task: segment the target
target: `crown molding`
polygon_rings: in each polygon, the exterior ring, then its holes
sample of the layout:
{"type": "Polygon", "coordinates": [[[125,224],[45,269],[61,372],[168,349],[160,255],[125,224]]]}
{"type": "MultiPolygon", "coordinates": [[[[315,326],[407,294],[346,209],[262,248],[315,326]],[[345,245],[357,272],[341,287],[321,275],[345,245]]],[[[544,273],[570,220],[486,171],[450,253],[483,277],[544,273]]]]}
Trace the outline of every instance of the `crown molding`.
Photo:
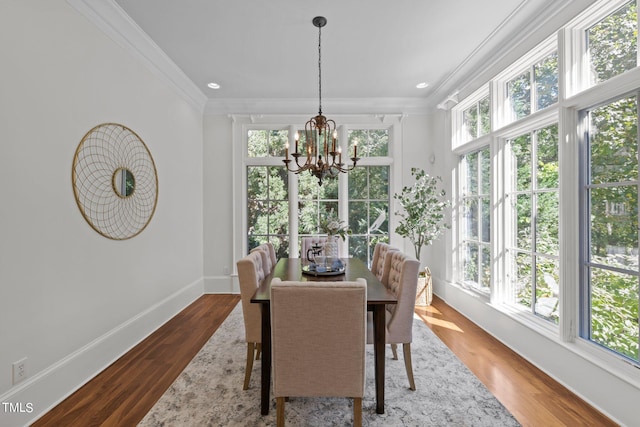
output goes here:
{"type": "Polygon", "coordinates": [[[516,18],[521,14],[527,14],[530,0],[523,0],[513,14],[499,26],[502,31],[510,31],[509,37],[503,37],[499,30],[492,33],[487,39],[482,42],[482,48],[473,51],[444,81],[434,88],[429,97],[431,101],[441,103],[454,93],[459,93],[461,100],[479,88],[479,86],[486,83],[505,68],[538,44],[552,35],[569,22],[578,14],[597,1],[595,0],[576,0],[569,2],[559,2],[555,0],[547,0],[539,13],[515,29],[506,29],[509,20],[516,18]],[[501,38],[505,41],[490,47],[490,42],[493,37],[501,38]]]}
{"type": "Polygon", "coordinates": [[[207,102],[207,97],[184,73],[130,17],[114,0],[66,0],[71,6],[123,48],[139,59],[155,74],[172,87],[180,95],[195,108],[202,113],[207,102]]]}
{"type": "MultiPolygon", "coordinates": [[[[322,100],[324,114],[390,114],[411,115],[426,114],[432,110],[428,104],[427,98],[410,97],[412,98],[331,98],[322,100]]],[[[233,114],[310,114],[318,110],[318,99],[303,99],[284,98],[274,99],[248,99],[210,99],[207,103],[204,111],[204,115],[233,114]]]]}

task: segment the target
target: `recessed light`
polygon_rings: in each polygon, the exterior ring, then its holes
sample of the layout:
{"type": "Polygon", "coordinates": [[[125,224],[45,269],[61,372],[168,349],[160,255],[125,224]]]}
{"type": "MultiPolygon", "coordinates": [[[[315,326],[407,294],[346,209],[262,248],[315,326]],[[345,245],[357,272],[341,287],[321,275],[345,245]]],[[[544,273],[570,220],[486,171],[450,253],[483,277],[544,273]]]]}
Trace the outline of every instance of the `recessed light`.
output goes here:
{"type": "Polygon", "coordinates": [[[416,88],[421,89],[428,87],[429,84],[426,82],[421,82],[416,85],[416,88]]]}
{"type": "Polygon", "coordinates": [[[207,86],[212,89],[219,89],[220,87],[220,85],[216,83],[212,82],[210,84],[209,82],[207,86]]]}

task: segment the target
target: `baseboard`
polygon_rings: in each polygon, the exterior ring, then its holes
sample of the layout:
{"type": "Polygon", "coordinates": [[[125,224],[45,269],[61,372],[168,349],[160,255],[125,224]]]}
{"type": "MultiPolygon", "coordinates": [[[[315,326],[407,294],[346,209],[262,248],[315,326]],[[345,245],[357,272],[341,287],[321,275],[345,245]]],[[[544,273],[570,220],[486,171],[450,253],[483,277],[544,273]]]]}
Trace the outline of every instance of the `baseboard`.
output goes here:
{"type": "Polygon", "coordinates": [[[203,279],[201,278],[190,284],[158,303],[69,355],[48,368],[38,373],[0,397],[0,425],[9,427],[27,426],[42,416],[98,374],[198,298],[203,294],[203,279]]]}
{"type": "Polygon", "coordinates": [[[237,275],[233,275],[229,276],[208,276],[204,277],[204,293],[211,294],[229,294],[227,293],[239,294],[240,290],[237,275]]]}

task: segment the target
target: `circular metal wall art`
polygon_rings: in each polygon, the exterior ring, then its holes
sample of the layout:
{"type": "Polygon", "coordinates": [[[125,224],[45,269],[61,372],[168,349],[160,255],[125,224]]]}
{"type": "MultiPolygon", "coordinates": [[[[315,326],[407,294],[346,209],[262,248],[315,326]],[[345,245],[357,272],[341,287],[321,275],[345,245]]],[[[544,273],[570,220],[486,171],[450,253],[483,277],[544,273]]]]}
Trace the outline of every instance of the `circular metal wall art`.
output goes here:
{"type": "Polygon", "coordinates": [[[105,237],[116,240],[123,240],[131,238],[142,232],[151,220],[157,204],[158,184],[155,163],[146,145],[136,133],[125,126],[114,123],[104,123],[93,128],[82,139],[75,152],[72,171],[72,179],[75,198],[82,215],[93,229],[105,237]]]}

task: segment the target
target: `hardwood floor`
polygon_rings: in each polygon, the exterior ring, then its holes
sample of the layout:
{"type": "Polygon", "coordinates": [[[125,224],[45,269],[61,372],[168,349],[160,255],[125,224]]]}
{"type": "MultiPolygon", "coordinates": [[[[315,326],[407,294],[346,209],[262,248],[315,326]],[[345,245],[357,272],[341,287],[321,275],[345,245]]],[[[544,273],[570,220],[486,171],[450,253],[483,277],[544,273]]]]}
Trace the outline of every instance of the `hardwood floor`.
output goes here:
{"type": "MultiPolygon", "coordinates": [[[[92,380],[34,423],[34,427],[51,426],[134,426],[140,421],[233,309],[240,299],[239,295],[204,295],[92,380]]],[[[415,309],[421,318],[511,412],[523,426],[615,426],[612,422],[526,361],[497,341],[435,296],[433,305],[415,309]]]]}
{"type": "Polygon", "coordinates": [[[482,382],[494,395],[516,418],[524,426],[617,426],[613,422],[533,365],[521,357],[435,296],[432,305],[425,307],[416,307],[416,312],[431,329],[482,382]]]}
{"type": "Polygon", "coordinates": [[[240,295],[204,295],[119,359],[101,373],[38,420],[31,426],[72,427],[115,426],[119,427],[136,426],[216,330],[240,300],[240,295]]]}

